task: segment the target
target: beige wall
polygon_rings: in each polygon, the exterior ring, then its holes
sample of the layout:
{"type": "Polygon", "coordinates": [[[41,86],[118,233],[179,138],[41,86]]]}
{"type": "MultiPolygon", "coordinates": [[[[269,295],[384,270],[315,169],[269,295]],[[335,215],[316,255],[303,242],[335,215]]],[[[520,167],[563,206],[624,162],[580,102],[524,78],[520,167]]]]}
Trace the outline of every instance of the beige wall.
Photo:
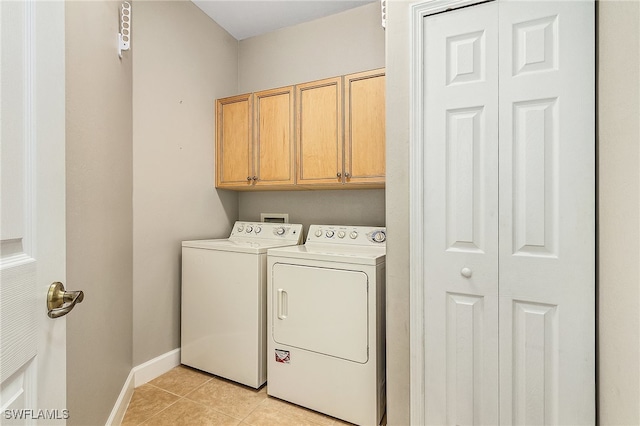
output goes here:
{"type": "MultiPolygon", "coordinates": [[[[239,93],[243,93],[273,88],[361,71],[385,67],[384,31],[380,22],[380,7],[378,3],[370,3],[335,15],[275,31],[267,34],[246,39],[240,42],[239,59],[239,93]]],[[[384,190],[287,191],[239,194],[239,219],[244,220],[259,220],[261,212],[270,213],[274,212],[289,213],[291,222],[305,224],[305,230],[310,223],[363,225],[378,226],[385,224],[384,190]]]]}
{"type": "Polygon", "coordinates": [[[237,42],[190,1],[138,2],[134,3],[132,34],[134,56],[133,69],[133,218],[134,222],[133,323],[133,364],[138,365],[180,346],[180,265],[181,241],[189,239],[218,238],[227,236],[233,223],[237,218],[237,194],[227,191],[216,191],[214,187],[214,99],[237,93],[237,42]]]}
{"type": "Polygon", "coordinates": [[[375,2],[370,4],[352,9],[327,17],[285,28],[263,35],[245,39],[240,42],[239,60],[239,93],[243,93],[273,88],[361,71],[384,67],[385,63],[384,30],[381,26],[380,5],[375,2]]]}
{"type": "Polygon", "coordinates": [[[132,120],[131,108],[132,76],[130,51],[119,60],[114,40],[118,31],[118,2],[108,1],[66,2],[66,150],[67,288],[84,291],[85,299],[67,318],[67,398],[70,414],[69,425],[90,425],[105,424],[132,366],[132,120]]]}
{"type": "MultiPolygon", "coordinates": [[[[640,190],[640,45],[640,7],[638,2],[599,1],[598,28],[599,37],[598,90],[599,212],[598,339],[598,393],[599,423],[603,425],[640,425],[640,190]]],[[[408,169],[409,165],[408,130],[409,80],[409,1],[391,0],[388,5],[387,48],[387,140],[394,138],[387,148],[387,228],[390,235],[409,235],[408,169]]],[[[387,300],[388,324],[387,334],[388,370],[388,421],[390,425],[410,425],[409,388],[410,383],[408,238],[389,239],[387,248],[387,278],[389,282],[387,300]]]]}
{"type": "Polygon", "coordinates": [[[398,234],[398,238],[389,238],[387,244],[387,418],[389,425],[410,425],[410,390],[409,311],[410,300],[409,295],[409,163],[409,56],[410,48],[409,1],[388,1],[387,8],[386,58],[387,76],[387,167],[386,200],[387,231],[390,236],[398,234]]]}
{"type": "Polygon", "coordinates": [[[599,363],[599,422],[603,425],[640,425],[640,2],[601,1],[598,8],[599,24],[598,104],[599,208],[599,302],[598,311],[599,363]]]}

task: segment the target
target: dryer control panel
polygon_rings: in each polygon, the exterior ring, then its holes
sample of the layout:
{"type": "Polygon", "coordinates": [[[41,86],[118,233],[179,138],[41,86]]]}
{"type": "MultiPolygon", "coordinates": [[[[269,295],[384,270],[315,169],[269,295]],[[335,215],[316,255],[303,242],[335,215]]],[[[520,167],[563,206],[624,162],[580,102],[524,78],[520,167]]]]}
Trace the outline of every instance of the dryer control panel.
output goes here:
{"type": "Polygon", "coordinates": [[[386,228],[382,227],[348,226],[334,225],[310,225],[309,231],[307,236],[306,243],[324,243],[354,245],[379,246],[384,247],[386,244],[386,228]]]}

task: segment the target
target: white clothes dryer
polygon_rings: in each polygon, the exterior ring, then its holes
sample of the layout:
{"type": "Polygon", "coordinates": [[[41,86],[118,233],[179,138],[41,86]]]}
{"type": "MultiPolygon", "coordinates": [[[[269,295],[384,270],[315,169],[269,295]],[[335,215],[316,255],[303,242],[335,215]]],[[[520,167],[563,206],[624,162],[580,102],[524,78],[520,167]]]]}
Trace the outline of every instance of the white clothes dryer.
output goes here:
{"type": "Polygon", "coordinates": [[[181,363],[254,388],[262,386],[266,380],[266,262],[268,249],[299,244],[302,242],[302,224],[292,224],[249,222],[236,222],[228,239],[182,241],[181,357],[181,363]]]}
{"type": "Polygon", "coordinates": [[[311,225],[305,245],[268,250],[268,369],[267,394],[354,423],[364,425],[379,425],[386,407],[385,354],[385,228],[341,226],[311,225]]]}

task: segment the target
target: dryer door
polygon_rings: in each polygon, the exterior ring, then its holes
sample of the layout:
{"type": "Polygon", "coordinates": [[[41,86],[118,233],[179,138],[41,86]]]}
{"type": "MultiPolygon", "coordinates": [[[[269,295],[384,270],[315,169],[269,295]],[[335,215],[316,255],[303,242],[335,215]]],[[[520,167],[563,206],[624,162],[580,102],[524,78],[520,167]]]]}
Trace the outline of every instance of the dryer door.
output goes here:
{"type": "Polygon", "coordinates": [[[274,342],[314,352],[365,364],[368,360],[368,278],[365,272],[276,263],[273,267],[272,320],[274,342]]]}

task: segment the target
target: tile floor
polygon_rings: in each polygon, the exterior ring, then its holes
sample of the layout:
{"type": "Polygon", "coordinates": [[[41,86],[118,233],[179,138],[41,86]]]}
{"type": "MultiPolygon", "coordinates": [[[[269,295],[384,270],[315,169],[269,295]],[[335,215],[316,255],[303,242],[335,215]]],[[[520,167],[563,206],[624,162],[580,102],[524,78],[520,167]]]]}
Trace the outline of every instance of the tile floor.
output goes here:
{"type": "Polygon", "coordinates": [[[190,425],[293,426],[329,426],[350,424],[314,411],[268,396],[264,385],[259,391],[185,366],[178,366],[165,374],[135,389],[134,393],[126,412],[122,426],[143,425],[190,425]]]}

